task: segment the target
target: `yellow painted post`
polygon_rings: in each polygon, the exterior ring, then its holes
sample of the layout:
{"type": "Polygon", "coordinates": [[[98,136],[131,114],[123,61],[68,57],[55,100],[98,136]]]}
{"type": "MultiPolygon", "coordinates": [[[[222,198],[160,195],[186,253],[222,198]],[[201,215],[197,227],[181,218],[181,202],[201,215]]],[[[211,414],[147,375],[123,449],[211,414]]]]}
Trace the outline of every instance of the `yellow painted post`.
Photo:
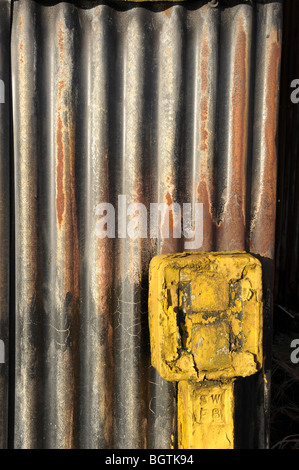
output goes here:
{"type": "Polygon", "coordinates": [[[178,382],[178,436],[179,448],[190,449],[229,449],[234,448],[234,379],[239,376],[244,377],[256,373],[262,366],[262,272],[260,262],[250,254],[243,252],[223,253],[187,253],[160,255],[152,259],[150,266],[149,317],[151,344],[151,359],[153,365],[164,379],[178,382]]]}
{"type": "Polygon", "coordinates": [[[223,382],[217,381],[196,382],[182,381],[178,383],[178,440],[180,449],[232,449],[234,445],[234,380],[223,382]]]}

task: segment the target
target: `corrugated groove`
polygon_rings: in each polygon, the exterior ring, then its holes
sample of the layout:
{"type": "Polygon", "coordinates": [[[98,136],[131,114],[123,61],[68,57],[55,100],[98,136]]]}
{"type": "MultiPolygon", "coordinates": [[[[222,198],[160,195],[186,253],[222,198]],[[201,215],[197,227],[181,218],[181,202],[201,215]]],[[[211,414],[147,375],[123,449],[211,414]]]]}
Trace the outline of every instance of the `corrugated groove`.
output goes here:
{"type": "MultiPolygon", "coordinates": [[[[262,258],[265,272],[266,329],[271,317],[272,270],[275,218],[276,136],[281,30],[281,2],[240,4],[227,8],[212,8],[204,2],[180,5],[85,4],[85,9],[66,2],[49,6],[30,0],[21,0],[14,5],[12,43],[14,137],[16,202],[16,347],[14,444],[16,448],[72,448],[76,447],[121,448],[168,448],[175,443],[175,386],[162,380],[150,365],[147,313],[148,262],[156,253],[182,251],[184,241],[174,238],[98,239],[95,232],[98,203],[112,203],[117,212],[120,194],[126,196],[126,204],[142,202],[149,211],[150,203],[204,202],[204,241],[201,250],[248,250],[262,258]]],[[[245,396],[248,413],[255,423],[245,437],[249,446],[266,446],[263,401],[268,392],[262,375],[259,381],[250,382],[252,396],[258,395],[258,408],[245,396]]]]}
{"type": "Polygon", "coordinates": [[[11,125],[11,104],[10,99],[11,95],[10,72],[10,15],[11,5],[10,1],[0,1],[0,72],[1,88],[0,111],[0,120],[1,124],[0,129],[0,334],[1,346],[0,369],[0,449],[8,447],[8,409],[9,403],[8,394],[9,372],[9,337],[10,323],[9,319],[10,283],[10,253],[11,245],[10,241],[11,227],[10,199],[11,147],[11,135],[10,131],[11,125]],[[4,359],[2,356],[3,344],[4,346],[4,359]]]}

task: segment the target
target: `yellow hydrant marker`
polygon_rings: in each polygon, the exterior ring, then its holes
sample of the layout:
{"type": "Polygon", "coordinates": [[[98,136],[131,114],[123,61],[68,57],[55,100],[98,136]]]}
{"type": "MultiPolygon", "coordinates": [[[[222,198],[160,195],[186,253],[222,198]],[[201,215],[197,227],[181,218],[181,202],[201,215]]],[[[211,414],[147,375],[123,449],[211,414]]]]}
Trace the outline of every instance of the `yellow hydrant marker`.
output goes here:
{"type": "Polygon", "coordinates": [[[150,264],[149,317],[151,344],[151,357],[153,365],[164,379],[179,382],[178,413],[179,448],[234,448],[234,407],[233,382],[236,377],[252,375],[262,367],[262,272],[260,262],[250,254],[243,252],[223,253],[184,253],[155,256],[150,264]]]}

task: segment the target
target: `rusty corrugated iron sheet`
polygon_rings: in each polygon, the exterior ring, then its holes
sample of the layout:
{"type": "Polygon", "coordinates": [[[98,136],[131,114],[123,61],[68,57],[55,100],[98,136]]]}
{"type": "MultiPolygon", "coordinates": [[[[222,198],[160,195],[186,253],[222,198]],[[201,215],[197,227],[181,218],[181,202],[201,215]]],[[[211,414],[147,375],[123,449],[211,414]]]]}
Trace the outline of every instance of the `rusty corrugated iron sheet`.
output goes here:
{"type": "MultiPolygon", "coordinates": [[[[99,217],[95,209],[102,202],[118,207],[118,195],[125,195],[128,203],[143,203],[148,210],[152,202],[203,203],[204,227],[202,251],[247,250],[260,257],[264,266],[265,327],[268,337],[271,325],[276,186],[276,141],[281,39],[281,2],[220,2],[216,8],[204,2],[176,4],[82,3],[43,4],[32,0],[14,2],[11,43],[15,186],[15,372],[13,444],[15,448],[168,448],[176,445],[176,386],[162,380],[151,366],[147,318],[148,263],[156,253],[182,251],[184,241],[176,238],[98,238],[94,230],[99,217]]],[[[269,378],[270,366],[266,361],[266,370],[256,379],[245,379],[238,383],[239,403],[237,412],[240,446],[263,447],[268,445],[269,378]]],[[[265,353],[269,358],[269,344],[265,344],[265,353]]]]}

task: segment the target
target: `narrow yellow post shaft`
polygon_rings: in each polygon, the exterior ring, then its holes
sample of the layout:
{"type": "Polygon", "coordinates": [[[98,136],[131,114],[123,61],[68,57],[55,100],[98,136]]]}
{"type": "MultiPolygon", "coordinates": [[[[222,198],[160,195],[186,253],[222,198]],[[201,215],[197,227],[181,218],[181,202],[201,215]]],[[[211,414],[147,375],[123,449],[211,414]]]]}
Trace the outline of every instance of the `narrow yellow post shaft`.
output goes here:
{"type": "Polygon", "coordinates": [[[234,449],[234,381],[231,380],[224,383],[213,381],[200,382],[182,381],[178,382],[178,445],[180,449],[234,449]]]}

